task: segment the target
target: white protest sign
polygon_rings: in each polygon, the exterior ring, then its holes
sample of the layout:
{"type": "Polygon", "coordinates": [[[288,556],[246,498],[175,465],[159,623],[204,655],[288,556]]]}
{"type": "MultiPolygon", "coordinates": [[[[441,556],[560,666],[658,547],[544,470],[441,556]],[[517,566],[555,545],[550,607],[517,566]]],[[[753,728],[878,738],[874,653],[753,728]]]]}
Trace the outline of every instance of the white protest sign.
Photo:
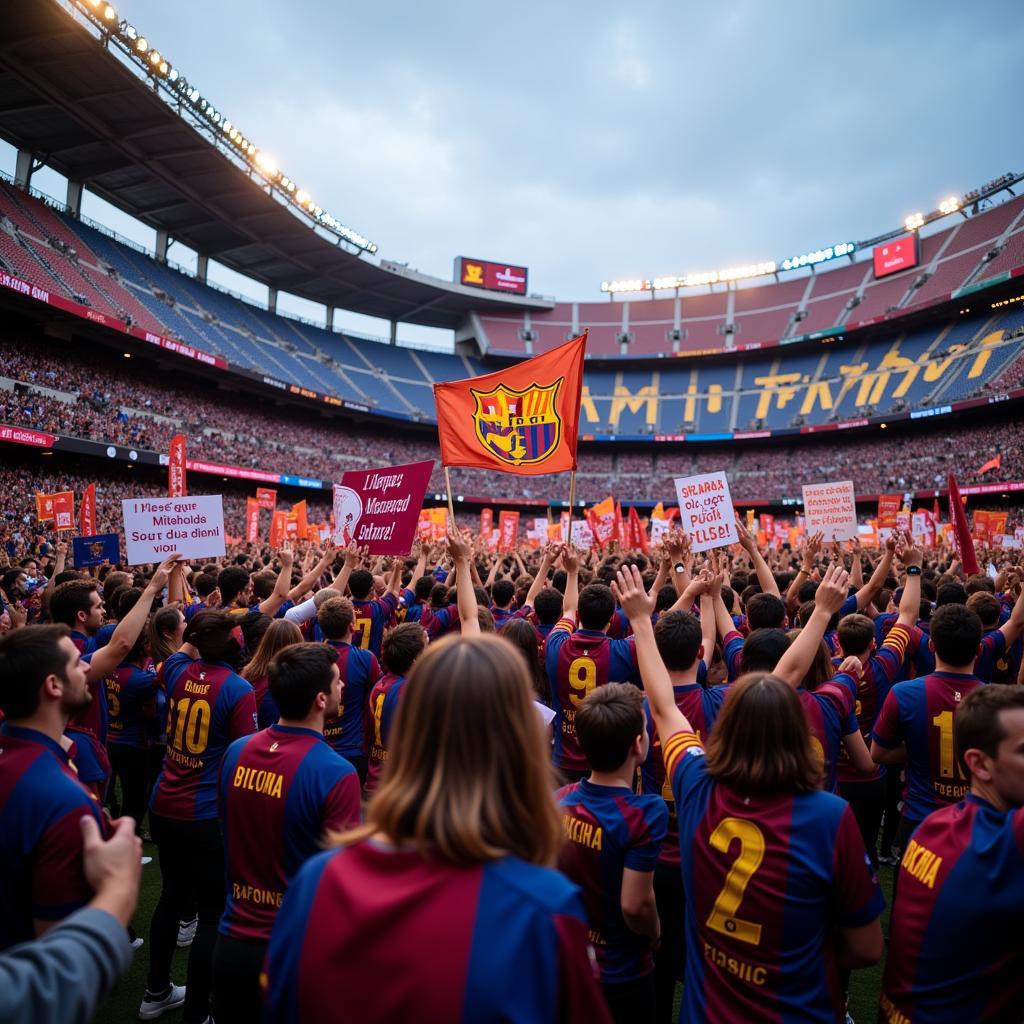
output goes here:
{"type": "Polygon", "coordinates": [[[825,541],[853,539],[859,535],[855,503],[854,485],[852,481],[803,485],[803,497],[807,534],[812,535],[820,531],[825,541]]]}
{"type": "Polygon", "coordinates": [[[589,550],[593,545],[594,540],[592,531],[589,525],[585,522],[577,520],[573,520],[571,526],[571,542],[574,547],[581,550],[589,550]]]}
{"type": "Polygon", "coordinates": [[[136,565],[163,561],[170,553],[179,552],[185,559],[218,557],[225,555],[225,538],[221,495],[171,498],[149,498],[127,499],[122,500],[124,530],[128,564],[136,565]]]}
{"type": "Polygon", "coordinates": [[[650,522],[651,532],[650,542],[652,546],[662,542],[664,538],[670,531],[670,521],[664,519],[652,518],[650,522]]]}
{"type": "Polygon", "coordinates": [[[739,542],[734,511],[727,479],[724,471],[674,479],[679,504],[681,527],[690,539],[692,551],[698,552],[739,542]]]}

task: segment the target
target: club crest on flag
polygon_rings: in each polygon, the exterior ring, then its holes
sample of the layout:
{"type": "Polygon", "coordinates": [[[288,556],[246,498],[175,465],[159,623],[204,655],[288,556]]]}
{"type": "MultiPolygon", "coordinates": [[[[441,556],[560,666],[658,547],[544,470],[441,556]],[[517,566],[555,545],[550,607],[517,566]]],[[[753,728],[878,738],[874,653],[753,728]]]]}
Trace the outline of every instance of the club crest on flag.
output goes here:
{"type": "Polygon", "coordinates": [[[476,438],[488,453],[513,466],[541,463],[557,449],[561,438],[562,422],[556,407],[556,400],[565,378],[560,376],[553,384],[544,387],[534,384],[523,390],[511,389],[500,383],[488,393],[470,389],[477,405],[473,414],[476,438]]]}

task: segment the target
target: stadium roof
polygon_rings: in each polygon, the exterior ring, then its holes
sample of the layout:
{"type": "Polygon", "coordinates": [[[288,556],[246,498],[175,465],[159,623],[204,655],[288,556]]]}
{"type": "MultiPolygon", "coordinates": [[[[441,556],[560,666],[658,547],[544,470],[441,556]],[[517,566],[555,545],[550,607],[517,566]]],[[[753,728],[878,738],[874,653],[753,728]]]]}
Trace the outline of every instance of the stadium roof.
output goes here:
{"type": "Polygon", "coordinates": [[[265,285],[318,302],[385,319],[455,330],[471,311],[505,312],[552,308],[552,300],[501,295],[453,284],[392,263],[377,264],[321,233],[273,195],[258,174],[241,168],[165,101],[155,86],[122,60],[57,0],[5,0],[0,38],[0,137],[155,229],[265,285]]]}

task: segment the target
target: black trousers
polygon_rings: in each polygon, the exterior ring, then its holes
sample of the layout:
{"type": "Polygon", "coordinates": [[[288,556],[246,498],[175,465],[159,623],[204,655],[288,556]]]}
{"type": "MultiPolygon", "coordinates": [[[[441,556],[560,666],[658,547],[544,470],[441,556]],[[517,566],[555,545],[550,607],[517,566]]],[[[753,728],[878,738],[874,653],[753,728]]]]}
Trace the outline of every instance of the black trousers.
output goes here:
{"type": "Polygon", "coordinates": [[[862,782],[851,782],[841,783],[839,787],[840,795],[849,803],[858,824],[865,846],[873,867],[878,868],[878,838],[885,806],[886,790],[886,778],[883,776],[876,779],[862,782]]]}
{"type": "Polygon", "coordinates": [[[355,769],[359,778],[360,788],[364,787],[368,771],[368,758],[364,755],[346,756],[346,758],[355,769]]]}
{"type": "Polygon", "coordinates": [[[885,786],[885,797],[884,818],[881,841],[881,851],[883,855],[889,855],[891,848],[895,845],[901,817],[899,806],[904,786],[902,778],[903,770],[903,764],[886,765],[885,786]]]}
{"type": "Polygon", "coordinates": [[[150,814],[150,825],[152,836],[157,846],[162,879],[161,894],[152,919],[150,931],[150,963],[147,988],[153,994],[164,992],[170,984],[170,966],[176,944],[179,921],[198,911],[198,927],[189,954],[187,977],[187,994],[182,1017],[184,1024],[199,1024],[210,1014],[211,964],[219,920],[226,900],[224,848],[219,823],[216,819],[197,821],[183,821],[150,814]]]}
{"type": "Polygon", "coordinates": [[[641,978],[632,981],[616,984],[602,984],[602,990],[615,1024],[650,1024],[655,1010],[654,974],[649,974],[641,978]]]}
{"type": "Polygon", "coordinates": [[[263,968],[268,942],[237,939],[218,933],[213,956],[213,1015],[217,1024],[258,1024],[261,1017],[261,1004],[260,975],[263,968]]]}
{"type": "MultiPolygon", "coordinates": [[[[131,816],[136,822],[136,831],[142,833],[142,820],[146,812],[149,781],[150,753],[148,749],[121,744],[109,743],[107,747],[114,779],[120,783],[121,797],[120,804],[113,807],[114,817],[125,815],[131,816]]],[[[111,784],[110,795],[113,796],[114,788],[111,784]]]]}
{"type": "Polygon", "coordinates": [[[654,888],[661,929],[661,942],[654,954],[655,967],[654,980],[657,1024],[672,1024],[672,1015],[677,982],[682,981],[685,956],[684,922],[685,900],[680,866],[659,863],[655,869],[654,888]]]}

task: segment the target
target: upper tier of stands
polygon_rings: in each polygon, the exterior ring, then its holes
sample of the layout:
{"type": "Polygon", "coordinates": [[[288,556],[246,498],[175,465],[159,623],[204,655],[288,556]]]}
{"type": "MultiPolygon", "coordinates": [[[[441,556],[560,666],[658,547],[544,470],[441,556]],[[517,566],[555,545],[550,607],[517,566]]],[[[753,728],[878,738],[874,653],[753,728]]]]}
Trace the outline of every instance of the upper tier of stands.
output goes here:
{"type": "MultiPolygon", "coordinates": [[[[646,369],[624,363],[591,363],[587,369],[581,429],[597,434],[719,433],[783,428],[880,415],[952,401],[982,390],[1015,361],[1024,314],[1019,303],[992,311],[984,304],[971,315],[902,330],[866,341],[849,340],[811,350],[766,349],[737,360],[666,360],[646,369]]],[[[267,311],[200,282],[0,181],[0,266],[34,285],[166,337],[177,338],[240,367],[406,418],[433,419],[433,383],[483,373],[478,361],[459,355],[419,351],[346,335],[267,311]]],[[[922,240],[920,267],[875,283],[866,260],[766,285],[636,302],[563,303],[529,321],[480,316],[490,347],[525,354],[547,350],[589,326],[591,353],[619,352],[621,335],[629,335],[628,353],[647,356],[765,342],[883,316],[895,308],[910,309],[971,282],[988,280],[1024,262],[1024,196],[967,219],[922,240]]]]}

